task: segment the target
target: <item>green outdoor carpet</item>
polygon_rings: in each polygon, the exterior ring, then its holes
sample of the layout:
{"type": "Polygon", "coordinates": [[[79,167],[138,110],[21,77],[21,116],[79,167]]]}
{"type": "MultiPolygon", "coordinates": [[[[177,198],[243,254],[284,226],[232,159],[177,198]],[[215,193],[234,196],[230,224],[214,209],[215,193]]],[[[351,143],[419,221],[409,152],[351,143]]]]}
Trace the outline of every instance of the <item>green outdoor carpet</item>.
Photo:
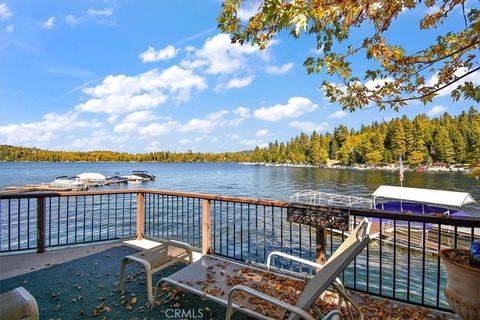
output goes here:
{"type": "MultiPolygon", "coordinates": [[[[120,246],[102,252],[12,278],[0,281],[0,293],[11,290],[19,286],[23,286],[36,298],[40,312],[40,319],[170,319],[224,319],[226,309],[220,305],[203,299],[196,295],[188,293],[184,295],[178,294],[178,301],[166,298],[168,293],[164,293],[161,301],[169,301],[152,310],[148,307],[146,293],[145,273],[140,265],[132,263],[127,266],[126,275],[130,277],[130,282],[125,282],[125,290],[123,294],[116,290],[119,278],[120,263],[123,257],[138,251],[128,246],[120,246]]],[[[182,265],[174,266],[154,275],[154,285],[159,279],[180,269],[182,265]]],[[[245,315],[236,312],[234,319],[247,319],[245,315]]]]}

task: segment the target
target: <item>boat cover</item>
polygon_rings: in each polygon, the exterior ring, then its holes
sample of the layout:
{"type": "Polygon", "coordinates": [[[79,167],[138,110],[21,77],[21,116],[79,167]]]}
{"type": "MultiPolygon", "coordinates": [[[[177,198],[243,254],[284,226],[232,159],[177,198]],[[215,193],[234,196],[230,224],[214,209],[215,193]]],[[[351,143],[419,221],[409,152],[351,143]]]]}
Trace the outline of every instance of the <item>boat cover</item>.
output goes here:
{"type": "Polygon", "coordinates": [[[83,174],[79,174],[78,177],[81,180],[97,180],[101,181],[106,179],[105,176],[99,173],[81,173],[83,174]]]}
{"type": "Polygon", "coordinates": [[[429,189],[402,187],[381,185],[372,195],[375,199],[379,197],[384,198],[401,200],[418,202],[450,206],[461,207],[464,205],[471,204],[476,202],[474,198],[469,193],[429,189]]]}

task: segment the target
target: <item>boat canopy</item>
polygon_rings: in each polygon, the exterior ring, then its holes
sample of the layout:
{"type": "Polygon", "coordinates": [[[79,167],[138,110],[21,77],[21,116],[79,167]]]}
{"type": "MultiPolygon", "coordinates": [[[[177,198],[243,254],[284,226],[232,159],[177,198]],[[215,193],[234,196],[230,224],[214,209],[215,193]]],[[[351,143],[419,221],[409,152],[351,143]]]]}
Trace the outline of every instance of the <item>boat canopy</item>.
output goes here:
{"type": "Polygon", "coordinates": [[[442,205],[460,207],[464,205],[471,204],[476,202],[474,198],[469,194],[470,193],[428,189],[418,188],[403,187],[380,185],[372,195],[375,199],[379,197],[393,199],[410,201],[442,205]]]}
{"type": "Polygon", "coordinates": [[[97,180],[101,181],[106,179],[107,178],[103,175],[99,173],[81,173],[83,174],[79,174],[78,177],[81,180],[97,180]]]}

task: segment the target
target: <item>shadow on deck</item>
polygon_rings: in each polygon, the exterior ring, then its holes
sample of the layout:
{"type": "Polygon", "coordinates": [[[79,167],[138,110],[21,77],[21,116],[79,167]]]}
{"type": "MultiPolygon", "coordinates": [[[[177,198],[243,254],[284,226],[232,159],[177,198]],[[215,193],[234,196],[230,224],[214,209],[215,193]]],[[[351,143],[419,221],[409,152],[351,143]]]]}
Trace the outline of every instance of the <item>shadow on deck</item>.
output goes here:
{"type": "MultiPolygon", "coordinates": [[[[64,250],[53,250],[43,254],[24,254],[0,256],[0,293],[6,292],[20,286],[25,287],[37,300],[40,312],[40,319],[86,319],[94,317],[102,319],[224,319],[226,309],[217,304],[180,290],[171,290],[163,294],[160,306],[153,310],[148,307],[146,296],[145,272],[133,263],[127,267],[128,279],[125,292],[121,293],[116,290],[118,285],[120,261],[124,256],[157,244],[149,240],[116,242],[94,246],[71,248],[64,250]]],[[[361,302],[361,306],[368,319],[458,319],[455,315],[435,312],[428,309],[406,305],[392,301],[359,294],[353,292],[354,299],[361,302]]],[[[161,278],[180,269],[183,265],[177,265],[154,275],[154,284],[161,278]]],[[[234,319],[248,319],[245,315],[236,312],[234,319]]],[[[197,258],[201,255],[197,254],[193,258],[197,258]]]]}

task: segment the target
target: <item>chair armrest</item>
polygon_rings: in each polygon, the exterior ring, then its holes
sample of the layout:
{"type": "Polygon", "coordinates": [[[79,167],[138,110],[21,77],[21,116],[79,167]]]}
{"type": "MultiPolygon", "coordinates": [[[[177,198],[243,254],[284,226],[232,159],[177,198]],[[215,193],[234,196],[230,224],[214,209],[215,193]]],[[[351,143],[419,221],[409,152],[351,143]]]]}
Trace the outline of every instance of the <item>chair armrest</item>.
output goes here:
{"type": "Polygon", "coordinates": [[[316,319],[305,311],[295,306],[289,304],[280,300],[267,295],[256,290],[242,285],[236,285],[232,287],[228,295],[228,299],[227,312],[226,320],[230,320],[232,308],[233,293],[236,291],[242,291],[261,299],[267,302],[282,308],[296,314],[305,319],[310,320],[314,320],[316,319]]]}
{"type": "Polygon", "coordinates": [[[192,251],[192,249],[190,245],[186,243],[177,241],[175,240],[169,240],[165,242],[164,245],[171,245],[175,247],[181,248],[185,250],[189,253],[193,252],[192,251]]]}
{"type": "Polygon", "coordinates": [[[313,267],[317,268],[317,270],[320,270],[323,266],[314,262],[301,258],[292,255],[277,251],[273,251],[268,255],[266,263],[267,269],[269,270],[271,265],[270,265],[273,260],[272,257],[274,256],[278,256],[293,260],[300,263],[313,267]]]}

